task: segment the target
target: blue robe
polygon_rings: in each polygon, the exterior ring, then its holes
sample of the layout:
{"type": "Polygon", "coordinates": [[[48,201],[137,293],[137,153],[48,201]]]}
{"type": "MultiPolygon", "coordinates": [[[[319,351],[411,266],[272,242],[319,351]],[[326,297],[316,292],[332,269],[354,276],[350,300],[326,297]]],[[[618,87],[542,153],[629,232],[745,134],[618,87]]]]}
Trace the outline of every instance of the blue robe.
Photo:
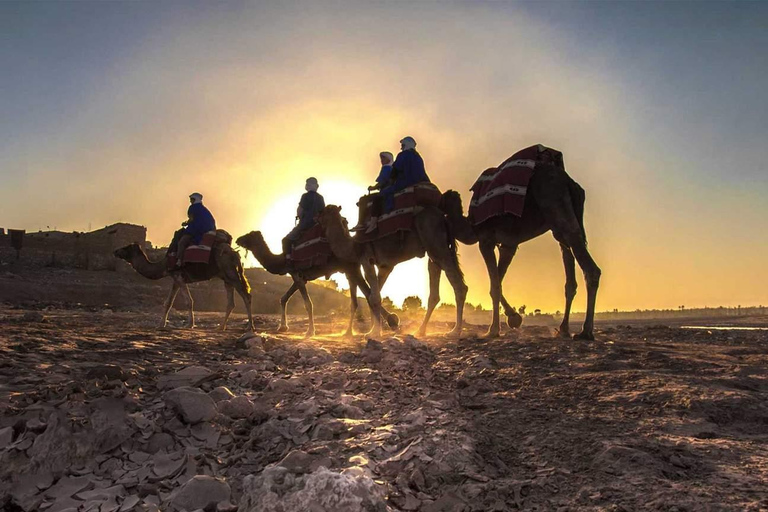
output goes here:
{"type": "Polygon", "coordinates": [[[419,153],[414,149],[409,149],[399,153],[392,167],[392,171],[390,176],[394,179],[394,183],[382,190],[385,202],[385,212],[391,212],[394,207],[394,194],[411,186],[423,182],[431,182],[426,172],[423,160],[419,153]]]}
{"type": "Polygon", "coordinates": [[[191,235],[193,239],[192,244],[199,244],[204,233],[211,231],[216,230],[216,225],[215,220],[210,211],[201,203],[191,204],[188,210],[188,217],[191,219],[185,229],[185,233],[191,235]]]}

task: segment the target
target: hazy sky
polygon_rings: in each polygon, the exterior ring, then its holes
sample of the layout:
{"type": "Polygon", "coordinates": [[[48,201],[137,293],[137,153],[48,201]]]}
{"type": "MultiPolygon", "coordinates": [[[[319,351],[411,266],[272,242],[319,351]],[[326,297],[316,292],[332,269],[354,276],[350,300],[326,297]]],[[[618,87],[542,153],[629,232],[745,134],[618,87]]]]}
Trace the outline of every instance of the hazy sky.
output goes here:
{"type": "MultiPolygon", "coordinates": [[[[293,224],[292,215],[307,176],[316,175],[328,203],[342,204],[347,217],[356,217],[354,202],[378,173],[378,151],[396,151],[401,136],[414,135],[432,180],[442,189],[457,188],[468,202],[468,189],[479,173],[527,145],[542,143],[563,151],[569,172],[587,191],[586,222],[591,252],[603,270],[598,310],[768,303],[767,237],[768,77],[768,5],[756,2],[588,2],[565,3],[333,2],[0,2],[0,226],[36,229],[85,230],[120,221],[144,224],[152,241],[164,245],[185,215],[189,192],[202,191],[220,226],[236,235],[261,228],[274,249],[293,224]]],[[[551,311],[562,309],[563,273],[558,245],[547,235],[522,246],[504,285],[510,302],[551,311]]],[[[418,259],[398,269],[383,293],[398,301],[414,292],[426,297],[426,262],[418,259]]],[[[462,263],[470,286],[469,301],[489,304],[487,277],[476,247],[461,247],[462,263]]],[[[444,278],[441,295],[448,302],[454,298],[444,278]]],[[[574,306],[584,310],[583,285],[574,306]]]]}

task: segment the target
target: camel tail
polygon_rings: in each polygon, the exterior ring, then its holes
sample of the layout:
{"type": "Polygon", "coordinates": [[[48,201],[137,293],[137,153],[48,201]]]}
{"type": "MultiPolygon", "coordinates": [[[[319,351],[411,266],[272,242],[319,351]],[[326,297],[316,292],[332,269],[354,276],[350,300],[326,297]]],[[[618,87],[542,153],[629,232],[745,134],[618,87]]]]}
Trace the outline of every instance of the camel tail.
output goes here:
{"type": "Polygon", "coordinates": [[[587,242],[587,238],[584,223],[585,193],[584,189],[571,178],[569,185],[569,190],[573,209],[578,221],[582,234],[585,245],[587,242]]]}

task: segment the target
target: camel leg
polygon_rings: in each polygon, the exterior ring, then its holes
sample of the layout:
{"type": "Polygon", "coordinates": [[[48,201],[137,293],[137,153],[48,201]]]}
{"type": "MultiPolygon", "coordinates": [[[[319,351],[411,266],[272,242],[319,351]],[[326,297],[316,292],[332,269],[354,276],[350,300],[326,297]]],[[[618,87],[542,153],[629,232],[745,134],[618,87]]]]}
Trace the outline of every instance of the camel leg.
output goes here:
{"type": "Polygon", "coordinates": [[[558,330],[560,337],[570,338],[569,320],[572,303],[577,291],[577,283],[575,271],[575,259],[572,251],[567,245],[560,243],[566,278],[565,289],[565,306],[563,319],[558,330]]]}
{"type": "Polygon", "coordinates": [[[224,320],[220,329],[225,332],[229,318],[235,306],[234,297],[234,288],[232,284],[225,282],[225,286],[227,294],[227,303],[224,320]]]}
{"type": "Polygon", "coordinates": [[[187,297],[188,304],[189,308],[188,313],[188,320],[189,328],[194,328],[196,327],[194,315],[194,302],[192,297],[191,292],[186,282],[183,286],[183,290],[184,290],[187,297]]]}
{"type": "Polygon", "coordinates": [[[353,330],[354,319],[358,308],[357,289],[359,285],[357,278],[350,273],[346,273],[345,275],[350,286],[350,314],[348,327],[343,336],[350,337],[354,335],[354,328],[353,330]]]}
{"type": "Polygon", "coordinates": [[[454,327],[447,335],[461,335],[463,327],[463,311],[468,288],[464,280],[463,274],[458,264],[458,260],[452,258],[449,265],[442,267],[454,291],[457,313],[456,323],[454,327]]]}
{"type": "Polygon", "coordinates": [[[500,289],[499,269],[497,263],[495,251],[496,244],[491,241],[481,240],[479,246],[481,254],[485,262],[489,276],[490,286],[490,293],[492,301],[492,321],[487,334],[488,338],[498,337],[500,334],[500,317],[499,313],[500,289]]]}
{"type": "Polygon", "coordinates": [[[163,316],[162,321],[159,327],[164,329],[167,325],[169,312],[177,295],[179,290],[180,284],[174,278],[172,288],[164,304],[164,312],[163,316]]]}
{"type": "Polygon", "coordinates": [[[504,309],[508,324],[511,328],[516,328],[520,326],[522,322],[522,316],[518,314],[505,298],[503,291],[503,281],[506,273],[518,249],[518,245],[512,246],[501,245],[499,249],[498,269],[499,273],[500,301],[504,309]]]}
{"type": "MultiPolygon", "coordinates": [[[[253,333],[255,329],[254,325],[252,309],[252,297],[250,292],[245,290],[242,286],[238,284],[234,287],[243,300],[247,314],[249,323],[249,331],[253,333]]],[[[232,300],[232,306],[234,309],[234,303],[232,300]]]]}
{"type": "Polygon", "coordinates": [[[432,259],[428,259],[428,265],[429,285],[430,289],[427,308],[425,316],[421,325],[417,332],[418,336],[426,336],[427,326],[431,316],[435,308],[440,301],[439,288],[440,279],[442,272],[441,268],[432,259]]]}
{"type": "Polygon", "coordinates": [[[506,315],[509,316],[511,312],[512,308],[504,296],[503,291],[503,280],[514,257],[518,249],[518,246],[502,246],[499,247],[498,269],[500,285],[500,301],[506,315]]]}
{"type": "Polygon", "coordinates": [[[313,304],[309,295],[306,288],[306,282],[303,280],[297,280],[298,289],[304,301],[306,310],[308,315],[309,322],[307,330],[305,334],[305,338],[309,338],[315,335],[315,329],[313,311],[313,304]]]}
{"type": "Polygon", "coordinates": [[[294,281],[291,286],[284,295],[280,298],[281,310],[281,322],[278,328],[278,332],[287,332],[289,329],[287,323],[287,305],[290,299],[295,292],[299,290],[298,284],[294,281]]]}
{"type": "MultiPolygon", "coordinates": [[[[382,306],[384,305],[380,305],[381,314],[383,319],[387,322],[387,324],[392,330],[397,331],[399,328],[399,317],[395,314],[391,313],[382,306]]],[[[357,271],[355,277],[358,282],[358,286],[370,307],[370,296],[371,290],[362,275],[357,271]]],[[[379,283],[381,287],[381,278],[385,281],[391,273],[393,269],[389,269],[383,272],[380,268],[378,275],[379,283]]]]}
{"type": "Polygon", "coordinates": [[[583,271],[587,289],[587,309],[583,326],[582,331],[574,336],[574,339],[594,340],[594,335],[593,330],[596,299],[601,273],[600,269],[592,258],[586,247],[582,237],[579,233],[578,236],[571,246],[574,257],[583,271]]]}
{"type": "MultiPolygon", "coordinates": [[[[461,334],[463,326],[463,311],[466,294],[468,289],[464,281],[464,277],[461,271],[454,241],[452,242],[446,232],[443,237],[427,236],[420,236],[429,257],[437,266],[437,279],[439,287],[440,270],[444,271],[454,290],[456,305],[456,323],[449,335],[461,334]]],[[[442,219],[440,225],[424,228],[434,230],[446,229],[442,219]]],[[[430,268],[430,279],[432,279],[432,271],[430,268]]]]}
{"type": "MultiPolygon", "coordinates": [[[[383,268],[379,268],[377,274],[378,282],[380,293],[388,278],[391,274],[394,269],[393,267],[385,267],[383,268]]],[[[397,330],[397,321],[393,327],[393,324],[390,313],[387,311],[380,305],[381,316],[382,320],[386,321],[390,326],[393,330],[397,330]]]]}
{"type": "Polygon", "coordinates": [[[363,264],[363,269],[366,281],[370,287],[369,303],[372,315],[372,329],[365,335],[372,337],[381,337],[381,298],[378,278],[372,258],[366,258],[363,264]]]}

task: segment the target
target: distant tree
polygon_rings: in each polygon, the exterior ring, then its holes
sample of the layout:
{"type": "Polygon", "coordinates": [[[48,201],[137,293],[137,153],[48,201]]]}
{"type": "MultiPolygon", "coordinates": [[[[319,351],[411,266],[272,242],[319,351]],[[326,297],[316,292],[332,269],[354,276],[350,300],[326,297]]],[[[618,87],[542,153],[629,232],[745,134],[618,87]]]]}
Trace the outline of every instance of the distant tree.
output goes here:
{"type": "Polygon", "coordinates": [[[541,314],[541,310],[539,309],[535,309],[534,312],[534,316],[537,316],[541,314]]]}
{"type": "Polygon", "coordinates": [[[526,314],[526,305],[521,305],[518,309],[518,313],[522,316],[526,314]]]}
{"type": "Polygon", "coordinates": [[[386,296],[381,299],[381,306],[386,309],[389,310],[393,309],[394,305],[393,301],[387,296],[386,296]]]}
{"type": "Polygon", "coordinates": [[[404,299],[402,309],[407,312],[410,311],[416,311],[422,308],[422,301],[420,297],[416,296],[409,296],[404,299]]]}

